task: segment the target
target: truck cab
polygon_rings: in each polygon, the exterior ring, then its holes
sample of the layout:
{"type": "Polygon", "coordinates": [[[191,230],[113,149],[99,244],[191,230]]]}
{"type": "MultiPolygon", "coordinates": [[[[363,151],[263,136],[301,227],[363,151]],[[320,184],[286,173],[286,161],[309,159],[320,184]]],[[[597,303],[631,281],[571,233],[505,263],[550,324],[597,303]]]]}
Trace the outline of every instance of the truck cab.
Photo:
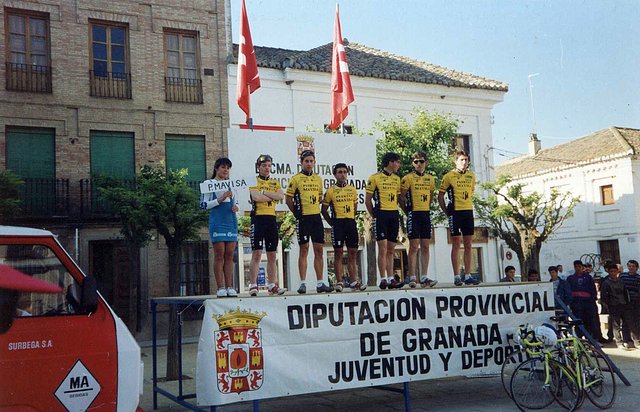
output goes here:
{"type": "Polygon", "coordinates": [[[8,266],[34,278],[57,285],[62,291],[58,293],[10,292],[13,303],[13,313],[8,324],[3,325],[4,333],[0,334],[0,411],[114,411],[136,411],[142,391],[143,371],[139,346],[120,318],[112,310],[96,289],[95,279],[83,273],[51,232],[43,230],[0,225],[0,264],[8,266]]]}

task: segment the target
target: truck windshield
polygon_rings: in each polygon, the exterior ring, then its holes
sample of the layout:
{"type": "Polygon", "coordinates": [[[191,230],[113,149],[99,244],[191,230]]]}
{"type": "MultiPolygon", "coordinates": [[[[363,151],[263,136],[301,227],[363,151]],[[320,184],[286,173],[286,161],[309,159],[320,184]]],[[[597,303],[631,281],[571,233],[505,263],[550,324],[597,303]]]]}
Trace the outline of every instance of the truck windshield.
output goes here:
{"type": "Polygon", "coordinates": [[[67,300],[65,294],[75,282],[72,277],[51,249],[45,246],[30,244],[12,244],[10,245],[0,245],[0,263],[10,266],[26,274],[59,286],[63,289],[64,293],[50,294],[27,292],[20,293],[15,317],[41,316],[64,315],[73,314],[74,310],[67,300]]]}

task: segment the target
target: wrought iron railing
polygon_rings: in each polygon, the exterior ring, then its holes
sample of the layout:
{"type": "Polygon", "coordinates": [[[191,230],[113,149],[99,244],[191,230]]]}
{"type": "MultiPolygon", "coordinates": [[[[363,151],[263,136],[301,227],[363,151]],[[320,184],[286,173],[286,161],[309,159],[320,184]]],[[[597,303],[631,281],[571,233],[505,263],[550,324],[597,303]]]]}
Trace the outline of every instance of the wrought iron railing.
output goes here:
{"type": "Polygon", "coordinates": [[[97,97],[104,97],[124,99],[132,99],[131,77],[131,73],[98,72],[90,71],[90,95],[97,97]]]}
{"type": "Polygon", "coordinates": [[[30,218],[39,217],[65,217],[69,215],[70,208],[69,191],[69,179],[26,178],[22,179],[24,183],[19,187],[21,204],[21,216],[30,218]]]}
{"type": "Polygon", "coordinates": [[[14,63],[6,62],[6,90],[42,93],[52,93],[52,84],[51,67],[47,66],[41,66],[28,64],[14,63]]]}
{"type": "Polygon", "coordinates": [[[203,104],[203,96],[202,81],[198,79],[180,78],[170,77],[165,77],[165,93],[166,101],[171,102],[196,103],[203,104]]]}
{"type": "MultiPolygon", "coordinates": [[[[99,215],[103,216],[106,215],[113,215],[113,211],[108,203],[100,193],[99,188],[99,183],[105,179],[95,178],[89,179],[80,179],[80,214],[84,217],[89,217],[99,215]]],[[[135,188],[135,180],[118,180],[117,183],[127,188],[135,188]]]]}

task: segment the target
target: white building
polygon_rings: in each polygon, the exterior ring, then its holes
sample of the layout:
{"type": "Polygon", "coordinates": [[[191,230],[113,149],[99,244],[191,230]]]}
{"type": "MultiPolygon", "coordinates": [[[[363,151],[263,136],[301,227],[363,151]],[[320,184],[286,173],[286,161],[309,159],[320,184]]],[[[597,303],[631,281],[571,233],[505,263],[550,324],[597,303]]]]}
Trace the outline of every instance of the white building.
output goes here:
{"type": "Polygon", "coordinates": [[[547,193],[554,188],[580,197],[581,201],[575,209],[574,217],[568,220],[543,246],[540,257],[541,272],[544,279],[548,265],[564,264],[565,272],[572,268],[572,261],[577,259],[590,260],[601,260],[610,259],[623,264],[630,259],[638,259],[640,255],[640,174],[640,130],[617,127],[610,127],[564,144],[541,150],[539,140],[530,141],[529,155],[514,159],[498,167],[496,175],[512,175],[515,183],[525,183],[528,191],[547,193]]]}
{"type": "MultiPolygon", "coordinates": [[[[472,167],[479,181],[493,179],[492,157],[487,152],[492,145],[491,122],[491,111],[494,105],[502,101],[509,86],[505,83],[388,53],[362,45],[345,41],[355,101],[349,108],[349,115],[345,123],[348,130],[369,131],[377,120],[401,115],[408,118],[409,113],[417,107],[454,116],[461,120],[458,145],[470,151],[472,167]]],[[[255,47],[262,87],[250,96],[255,129],[301,133],[323,130],[329,122],[330,105],[331,43],[306,51],[299,51],[265,47],[255,47]]],[[[478,242],[474,243],[474,264],[478,273],[487,281],[497,281],[499,272],[498,263],[499,256],[495,240],[489,238],[486,231],[479,230],[478,242]]],[[[435,230],[435,245],[431,247],[430,275],[445,282],[451,282],[450,249],[445,228],[440,227],[435,230]]],[[[245,115],[235,103],[236,69],[235,59],[228,67],[230,122],[231,129],[245,127],[245,115]]],[[[297,253],[294,245],[287,260],[289,269],[296,269],[297,253]]],[[[288,270],[292,275],[286,285],[290,288],[297,288],[298,280],[296,270],[288,270]]],[[[331,250],[328,242],[324,253],[330,260],[331,250]]],[[[398,267],[404,265],[399,252],[398,267]]],[[[307,279],[314,279],[313,274],[309,271],[307,279]]],[[[248,262],[249,257],[245,256],[240,259],[248,262]]],[[[367,262],[362,255],[360,263],[367,262]]]]}

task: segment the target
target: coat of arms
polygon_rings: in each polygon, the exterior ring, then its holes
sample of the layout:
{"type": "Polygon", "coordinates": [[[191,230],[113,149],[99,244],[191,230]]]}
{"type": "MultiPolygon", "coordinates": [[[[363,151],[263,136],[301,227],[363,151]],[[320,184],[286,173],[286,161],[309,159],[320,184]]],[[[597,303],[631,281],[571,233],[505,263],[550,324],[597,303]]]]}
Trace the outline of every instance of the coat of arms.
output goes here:
{"type": "Polygon", "coordinates": [[[260,314],[249,311],[241,311],[239,306],[235,311],[231,310],[221,315],[213,315],[220,328],[215,334],[217,383],[219,391],[223,393],[238,393],[256,390],[262,386],[264,375],[264,362],[262,346],[262,331],[257,325],[267,313],[260,314]]]}

